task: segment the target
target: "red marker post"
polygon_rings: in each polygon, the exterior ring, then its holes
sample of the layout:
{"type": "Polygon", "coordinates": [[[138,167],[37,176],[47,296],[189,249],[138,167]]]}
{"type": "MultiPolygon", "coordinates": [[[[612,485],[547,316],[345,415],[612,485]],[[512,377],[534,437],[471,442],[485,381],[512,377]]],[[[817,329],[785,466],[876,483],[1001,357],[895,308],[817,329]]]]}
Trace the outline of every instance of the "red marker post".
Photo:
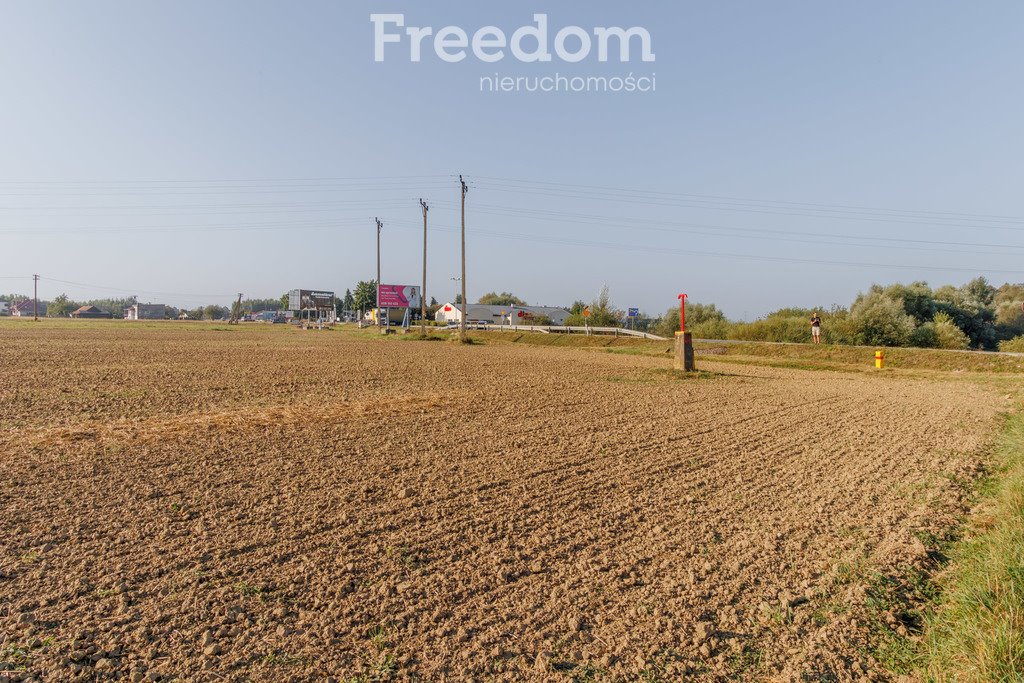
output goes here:
{"type": "Polygon", "coordinates": [[[691,334],[685,331],[685,302],[688,297],[684,292],[678,295],[680,303],[680,331],[675,333],[675,350],[674,365],[675,369],[689,372],[695,370],[695,360],[691,334]]]}

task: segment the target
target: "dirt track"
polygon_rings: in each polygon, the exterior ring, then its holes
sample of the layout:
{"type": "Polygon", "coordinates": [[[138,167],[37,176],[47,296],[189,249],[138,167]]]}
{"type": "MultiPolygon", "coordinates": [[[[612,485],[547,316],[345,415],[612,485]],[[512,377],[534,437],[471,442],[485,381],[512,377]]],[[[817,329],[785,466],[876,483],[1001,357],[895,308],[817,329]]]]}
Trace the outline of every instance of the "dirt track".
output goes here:
{"type": "Polygon", "coordinates": [[[108,328],[32,330],[27,325],[4,328],[0,387],[0,661],[45,680],[417,680],[597,681],[604,680],[845,680],[884,676],[865,653],[862,573],[916,560],[925,549],[914,533],[937,529],[963,509],[961,482],[977,475],[1004,397],[960,378],[921,379],[702,363],[714,375],[682,380],[666,371],[667,359],[570,349],[385,341],[329,332],[108,328]]]}

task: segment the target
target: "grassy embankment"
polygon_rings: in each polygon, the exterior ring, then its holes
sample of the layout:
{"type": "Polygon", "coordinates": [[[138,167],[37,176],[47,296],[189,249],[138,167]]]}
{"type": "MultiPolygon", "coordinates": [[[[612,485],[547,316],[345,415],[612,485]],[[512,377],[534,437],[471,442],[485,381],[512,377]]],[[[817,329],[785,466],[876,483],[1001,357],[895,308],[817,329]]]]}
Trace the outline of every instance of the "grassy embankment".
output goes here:
{"type": "Polygon", "coordinates": [[[949,566],[936,580],[940,597],[926,621],[923,641],[915,658],[918,669],[928,681],[987,682],[1024,681],[1024,414],[1017,414],[1007,419],[995,460],[996,471],[980,488],[981,499],[963,538],[948,549],[949,566]]]}
{"type": "MultiPolygon", "coordinates": [[[[837,345],[694,342],[698,363],[702,360],[727,363],[761,365],[813,370],[838,370],[873,369],[875,348],[837,345]]],[[[1024,357],[990,353],[908,348],[885,348],[886,367],[892,369],[998,373],[1024,372],[1024,357]]],[[[671,341],[627,337],[498,332],[473,332],[471,336],[492,343],[524,343],[534,345],[603,349],[608,352],[670,357],[674,348],[671,341]]]]}

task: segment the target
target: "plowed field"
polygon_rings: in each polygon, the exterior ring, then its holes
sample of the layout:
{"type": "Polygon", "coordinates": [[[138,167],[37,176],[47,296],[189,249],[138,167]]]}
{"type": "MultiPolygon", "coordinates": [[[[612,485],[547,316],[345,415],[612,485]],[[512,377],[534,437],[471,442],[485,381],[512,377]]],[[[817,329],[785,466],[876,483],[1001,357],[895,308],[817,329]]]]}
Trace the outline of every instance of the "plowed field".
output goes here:
{"type": "Polygon", "coordinates": [[[6,323],[0,333],[0,665],[11,680],[375,681],[854,680],[887,677],[873,658],[864,602],[868,576],[923,559],[922,535],[946,529],[965,508],[965,485],[979,475],[1007,401],[1002,392],[953,374],[829,372],[736,365],[700,357],[701,374],[681,380],[667,358],[497,343],[470,346],[378,339],[351,333],[179,324],[156,326],[6,323]]]}

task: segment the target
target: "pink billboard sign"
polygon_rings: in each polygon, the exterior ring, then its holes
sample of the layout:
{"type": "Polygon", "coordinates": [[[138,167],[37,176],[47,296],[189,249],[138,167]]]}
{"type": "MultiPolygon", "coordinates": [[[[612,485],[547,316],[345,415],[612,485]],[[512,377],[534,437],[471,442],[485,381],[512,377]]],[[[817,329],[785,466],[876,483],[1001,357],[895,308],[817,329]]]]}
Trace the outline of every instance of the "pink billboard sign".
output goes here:
{"type": "Polygon", "coordinates": [[[420,288],[416,286],[390,285],[380,284],[379,305],[383,308],[414,308],[420,306],[420,288]]]}

